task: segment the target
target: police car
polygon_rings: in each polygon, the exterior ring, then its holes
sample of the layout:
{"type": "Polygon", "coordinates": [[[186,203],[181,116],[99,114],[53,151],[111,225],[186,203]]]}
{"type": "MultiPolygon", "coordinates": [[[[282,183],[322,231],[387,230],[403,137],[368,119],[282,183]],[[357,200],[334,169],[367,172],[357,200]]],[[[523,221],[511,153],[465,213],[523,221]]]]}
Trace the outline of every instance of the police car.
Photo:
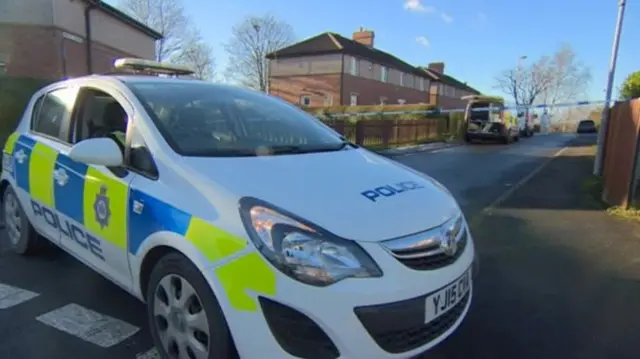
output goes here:
{"type": "Polygon", "coordinates": [[[296,107],[262,93],[178,77],[191,73],[186,68],[137,59],[119,59],[116,64],[121,74],[93,75],[59,82],[41,89],[32,98],[21,121],[4,146],[1,188],[8,237],[15,253],[35,253],[45,240],[55,244],[147,304],[150,330],[162,358],[401,358],[414,357],[444,340],[459,326],[471,304],[474,244],[464,216],[451,194],[434,179],[354,145],[296,107]]]}

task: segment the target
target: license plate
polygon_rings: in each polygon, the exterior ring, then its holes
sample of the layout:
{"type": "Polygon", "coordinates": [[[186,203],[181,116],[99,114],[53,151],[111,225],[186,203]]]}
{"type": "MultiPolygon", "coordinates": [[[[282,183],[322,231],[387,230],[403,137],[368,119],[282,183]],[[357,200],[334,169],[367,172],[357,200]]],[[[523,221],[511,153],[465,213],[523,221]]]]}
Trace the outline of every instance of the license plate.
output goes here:
{"type": "Polygon", "coordinates": [[[425,324],[439,317],[448,311],[461,301],[471,288],[471,279],[470,270],[468,269],[465,273],[456,280],[437,292],[430,295],[426,298],[426,303],[425,324]]]}

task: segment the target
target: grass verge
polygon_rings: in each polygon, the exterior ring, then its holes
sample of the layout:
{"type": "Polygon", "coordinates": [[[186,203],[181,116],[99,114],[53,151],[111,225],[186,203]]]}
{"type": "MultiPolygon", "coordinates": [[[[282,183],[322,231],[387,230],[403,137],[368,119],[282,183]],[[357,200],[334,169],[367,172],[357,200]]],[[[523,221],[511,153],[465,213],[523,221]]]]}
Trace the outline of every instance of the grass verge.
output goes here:
{"type": "Polygon", "coordinates": [[[640,209],[638,208],[631,207],[627,209],[617,206],[610,206],[602,200],[602,196],[604,185],[601,176],[591,175],[582,182],[582,189],[585,193],[590,201],[595,205],[605,210],[607,214],[621,218],[640,222],[640,209]]]}

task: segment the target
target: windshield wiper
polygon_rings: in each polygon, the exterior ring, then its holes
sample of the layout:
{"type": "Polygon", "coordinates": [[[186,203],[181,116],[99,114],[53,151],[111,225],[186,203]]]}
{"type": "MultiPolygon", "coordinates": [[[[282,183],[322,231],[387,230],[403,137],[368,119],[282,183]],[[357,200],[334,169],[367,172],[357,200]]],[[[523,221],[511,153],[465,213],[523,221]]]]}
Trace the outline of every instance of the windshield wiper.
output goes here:
{"type": "Polygon", "coordinates": [[[308,147],[293,145],[282,145],[269,147],[273,154],[300,154],[307,153],[326,152],[337,151],[342,150],[348,146],[353,146],[349,141],[345,141],[333,146],[314,146],[308,147]]]}

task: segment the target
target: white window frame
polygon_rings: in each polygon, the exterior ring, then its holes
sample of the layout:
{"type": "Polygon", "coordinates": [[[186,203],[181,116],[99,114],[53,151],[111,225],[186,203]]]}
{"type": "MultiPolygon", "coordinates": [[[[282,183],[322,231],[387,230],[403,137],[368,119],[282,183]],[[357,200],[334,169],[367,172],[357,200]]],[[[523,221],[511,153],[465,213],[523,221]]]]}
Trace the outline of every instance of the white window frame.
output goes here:
{"type": "Polygon", "coordinates": [[[400,86],[404,86],[404,73],[402,72],[400,72],[400,86]]]}
{"type": "Polygon", "coordinates": [[[422,91],[424,91],[425,87],[425,83],[424,78],[420,77],[419,80],[419,89],[422,91]]]}
{"type": "Polygon", "coordinates": [[[300,104],[304,106],[310,106],[311,102],[310,96],[308,95],[301,95],[300,98],[300,104]],[[307,102],[309,103],[304,103],[307,102]]]}
{"type": "Polygon", "coordinates": [[[388,82],[388,68],[385,66],[381,66],[381,81],[385,83],[388,82]]]}
{"type": "Polygon", "coordinates": [[[353,57],[351,57],[350,60],[350,74],[354,76],[359,76],[359,62],[357,58],[353,57]]]}
{"type": "Polygon", "coordinates": [[[350,93],[350,106],[357,106],[358,98],[358,94],[356,93],[350,93]]]}

